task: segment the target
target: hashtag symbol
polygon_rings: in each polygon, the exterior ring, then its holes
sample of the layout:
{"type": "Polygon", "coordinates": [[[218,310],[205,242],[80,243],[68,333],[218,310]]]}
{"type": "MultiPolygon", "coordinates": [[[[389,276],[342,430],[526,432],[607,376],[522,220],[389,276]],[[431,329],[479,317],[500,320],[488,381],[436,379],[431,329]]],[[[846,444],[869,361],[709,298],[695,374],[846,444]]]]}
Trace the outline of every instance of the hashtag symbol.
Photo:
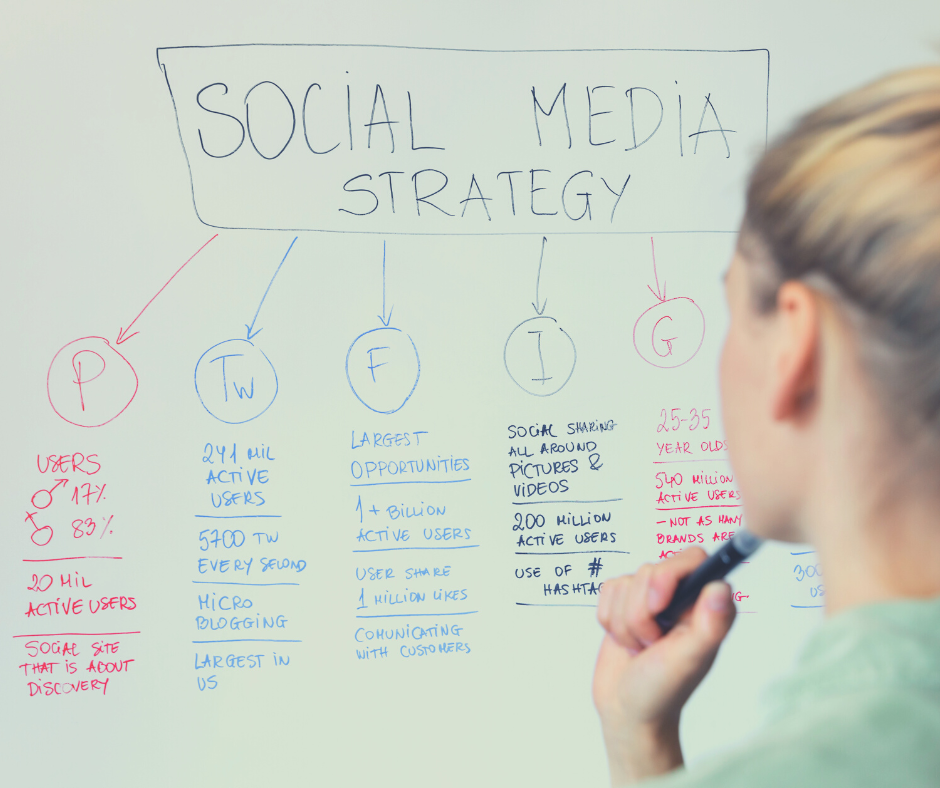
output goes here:
{"type": "Polygon", "coordinates": [[[588,568],[591,577],[597,577],[602,567],[601,559],[596,557],[589,563],[588,568]]]}

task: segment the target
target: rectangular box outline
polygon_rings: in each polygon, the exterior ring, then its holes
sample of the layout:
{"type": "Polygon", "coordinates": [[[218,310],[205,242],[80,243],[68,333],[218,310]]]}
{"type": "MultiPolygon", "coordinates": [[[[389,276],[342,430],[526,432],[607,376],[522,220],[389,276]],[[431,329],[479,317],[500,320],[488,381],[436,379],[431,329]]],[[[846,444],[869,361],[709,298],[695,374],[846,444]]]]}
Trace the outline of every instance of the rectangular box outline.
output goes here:
{"type": "Polygon", "coordinates": [[[585,236],[667,234],[736,234],[738,230],[642,230],[582,231],[450,232],[428,232],[299,228],[246,227],[209,224],[200,216],[196,201],[192,169],[181,131],[177,106],[165,65],[161,61],[161,52],[176,50],[230,49],[244,47],[281,47],[377,49],[485,54],[536,54],[654,52],[721,54],[765,53],[767,70],[765,92],[765,150],[768,143],[769,121],[770,53],[768,48],[730,49],[624,48],[522,49],[479,49],[411,46],[387,44],[321,44],[299,43],[256,43],[172,46],[156,48],[157,65],[162,71],[173,106],[178,135],[186,163],[194,211],[199,222],[210,228],[230,230],[250,230],[272,232],[308,232],[362,235],[447,237],[561,235],[585,236]]]}

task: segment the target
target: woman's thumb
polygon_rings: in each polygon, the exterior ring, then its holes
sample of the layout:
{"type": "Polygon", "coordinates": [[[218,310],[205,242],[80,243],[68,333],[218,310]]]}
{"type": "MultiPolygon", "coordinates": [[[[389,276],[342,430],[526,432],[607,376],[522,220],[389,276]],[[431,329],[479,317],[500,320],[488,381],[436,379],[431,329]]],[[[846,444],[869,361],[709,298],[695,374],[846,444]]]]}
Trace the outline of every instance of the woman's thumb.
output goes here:
{"type": "Polygon", "coordinates": [[[730,586],[725,581],[714,581],[705,586],[689,615],[675,627],[672,633],[676,649],[675,656],[686,663],[686,670],[693,675],[707,672],[722,642],[732,626],[736,612],[730,586]]]}
{"type": "Polygon", "coordinates": [[[730,585],[723,581],[714,581],[705,586],[692,610],[691,630],[703,650],[716,651],[732,626],[736,612],[730,585]]]}

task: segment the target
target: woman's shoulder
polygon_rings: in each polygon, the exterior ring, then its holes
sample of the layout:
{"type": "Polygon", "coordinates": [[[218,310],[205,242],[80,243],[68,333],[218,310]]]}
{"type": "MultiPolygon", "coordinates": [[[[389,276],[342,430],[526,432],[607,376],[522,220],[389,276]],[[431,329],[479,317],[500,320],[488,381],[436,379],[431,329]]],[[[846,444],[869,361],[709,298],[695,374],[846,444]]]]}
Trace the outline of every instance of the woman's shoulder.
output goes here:
{"type": "Polygon", "coordinates": [[[653,783],[664,788],[696,788],[754,786],[765,788],[794,785],[865,786],[903,785],[907,788],[940,785],[940,662],[940,599],[878,603],[847,611],[826,622],[808,644],[793,674],[778,684],[770,694],[772,705],[770,722],[744,747],[653,783]]]}
{"type": "Polygon", "coordinates": [[[940,749],[935,745],[940,739],[940,690],[919,692],[911,687],[892,690],[872,690],[837,700],[829,698],[814,707],[806,707],[795,716],[781,718],[767,727],[745,747],[650,783],[660,788],[789,788],[795,785],[812,786],[849,786],[856,787],[898,785],[907,788],[935,788],[940,782],[940,749]]]}

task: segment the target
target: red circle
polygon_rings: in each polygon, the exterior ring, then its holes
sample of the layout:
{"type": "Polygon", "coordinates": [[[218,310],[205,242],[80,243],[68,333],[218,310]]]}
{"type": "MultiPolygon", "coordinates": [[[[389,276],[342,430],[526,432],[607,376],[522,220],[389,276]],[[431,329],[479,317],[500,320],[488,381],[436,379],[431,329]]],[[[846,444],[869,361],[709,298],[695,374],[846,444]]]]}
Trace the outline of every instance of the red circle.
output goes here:
{"type": "Polygon", "coordinates": [[[111,345],[107,339],[97,336],[87,336],[74,340],[60,348],[54,356],[47,372],[47,397],[52,408],[57,415],[67,422],[76,426],[87,428],[99,427],[112,421],[124,412],[133,400],[139,387],[139,380],[135,370],[128,360],[111,345]],[[98,424],[88,425],[75,422],[60,413],[53,402],[50,389],[50,381],[53,367],[60,354],[72,345],[87,340],[100,340],[122,360],[126,363],[134,377],[134,390],[128,402],[112,417],[98,424]]]}

